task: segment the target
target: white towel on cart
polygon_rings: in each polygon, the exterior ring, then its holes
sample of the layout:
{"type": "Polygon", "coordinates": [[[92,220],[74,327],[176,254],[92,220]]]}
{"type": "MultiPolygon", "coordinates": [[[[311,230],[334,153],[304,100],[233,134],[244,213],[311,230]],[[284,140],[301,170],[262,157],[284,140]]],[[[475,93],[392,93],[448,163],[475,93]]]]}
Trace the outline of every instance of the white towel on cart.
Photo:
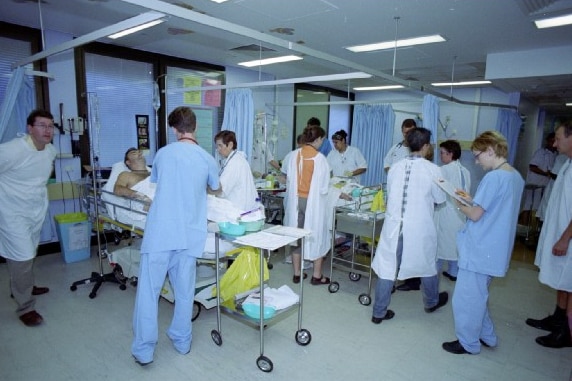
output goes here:
{"type": "MultiPolygon", "coordinates": [[[[277,310],[285,309],[299,302],[299,297],[288,285],[284,285],[277,289],[271,288],[264,288],[264,305],[273,307],[277,310]]],[[[243,302],[243,304],[251,304],[260,305],[260,293],[258,292],[249,295],[243,302]]]]}

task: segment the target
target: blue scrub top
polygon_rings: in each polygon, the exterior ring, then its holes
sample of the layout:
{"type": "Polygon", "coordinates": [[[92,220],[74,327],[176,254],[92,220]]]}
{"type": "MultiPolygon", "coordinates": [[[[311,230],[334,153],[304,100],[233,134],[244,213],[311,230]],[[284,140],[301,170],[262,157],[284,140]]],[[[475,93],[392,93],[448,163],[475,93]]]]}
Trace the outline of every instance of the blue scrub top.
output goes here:
{"type": "Polygon", "coordinates": [[[148,214],[141,250],[142,253],[196,248],[196,258],[202,255],[207,234],[207,185],[215,190],[219,188],[218,167],[213,157],[198,145],[178,142],[167,145],[160,149],[155,156],[151,173],[151,182],[157,184],[156,193],[148,214]]]}
{"type": "Polygon", "coordinates": [[[507,272],[514,243],[519,208],[524,185],[524,181],[519,173],[515,169],[511,171],[501,170],[494,170],[486,174],[478,186],[473,202],[483,208],[485,212],[478,221],[467,220],[465,227],[457,234],[457,244],[459,252],[459,267],[471,271],[492,276],[504,276],[507,272]]]}

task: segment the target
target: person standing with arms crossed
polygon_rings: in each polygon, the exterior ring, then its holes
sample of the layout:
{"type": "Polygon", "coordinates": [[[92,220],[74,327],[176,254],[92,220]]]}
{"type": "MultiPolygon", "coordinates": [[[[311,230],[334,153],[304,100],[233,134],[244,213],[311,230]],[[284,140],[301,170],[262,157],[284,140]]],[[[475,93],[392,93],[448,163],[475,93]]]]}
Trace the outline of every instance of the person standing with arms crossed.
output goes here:
{"type": "Polygon", "coordinates": [[[51,143],[54,133],[53,114],[43,110],[33,110],[27,118],[27,134],[0,145],[0,255],[6,259],[10,278],[11,293],[19,306],[16,311],[21,321],[27,326],[37,326],[43,322],[43,318],[35,309],[35,296],[48,292],[48,288],[34,286],[33,262],[36,256],[41,230],[48,208],[48,198],[46,184],[53,169],[56,150],[51,143]]]}
{"type": "Polygon", "coordinates": [[[184,355],[191,351],[192,325],[191,321],[195,290],[196,268],[196,258],[201,257],[207,236],[207,188],[214,190],[219,189],[218,167],[213,157],[198,145],[196,138],[196,116],[189,107],[177,107],[168,115],[168,125],[174,129],[177,141],[162,148],[157,152],[152,168],[150,181],[157,184],[155,197],[149,211],[142,244],[140,268],[133,320],[134,337],[131,350],[136,362],[143,366],[153,362],[154,350],[158,340],[158,301],[160,292],[167,273],[175,294],[175,307],[172,321],[167,331],[167,335],[171,340],[176,351],[184,355]]]}

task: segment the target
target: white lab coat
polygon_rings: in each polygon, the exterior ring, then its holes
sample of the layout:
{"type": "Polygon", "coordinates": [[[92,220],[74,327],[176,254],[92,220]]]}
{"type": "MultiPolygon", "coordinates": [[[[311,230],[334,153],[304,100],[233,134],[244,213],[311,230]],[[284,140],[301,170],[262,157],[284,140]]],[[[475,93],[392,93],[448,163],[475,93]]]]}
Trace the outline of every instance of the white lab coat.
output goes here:
{"type": "Polygon", "coordinates": [[[235,206],[244,211],[253,210],[256,206],[256,200],[259,196],[255,186],[254,179],[248,162],[243,151],[233,151],[226,160],[220,177],[220,181],[223,193],[221,197],[227,199],[232,202],[235,206]]]}
{"type": "Polygon", "coordinates": [[[392,165],[388,174],[387,190],[388,198],[386,214],[375,256],[372,263],[372,268],[380,278],[390,280],[433,276],[437,273],[436,265],[437,236],[433,219],[434,205],[446,201],[445,194],[436,184],[433,179],[442,177],[440,168],[434,164],[424,159],[408,157],[392,165]],[[403,190],[405,183],[405,173],[407,165],[411,165],[411,171],[407,193],[407,205],[402,219],[402,212],[403,190]],[[398,270],[397,257],[397,248],[400,230],[403,236],[403,248],[401,264],[398,270]]]}
{"type": "Polygon", "coordinates": [[[546,213],[546,218],[542,227],[537,248],[535,263],[540,269],[539,278],[540,282],[549,286],[554,289],[563,291],[572,292],[572,244],[569,245],[566,255],[562,256],[556,256],[552,254],[552,249],[554,245],[560,238],[563,232],[567,227],[572,219],[572,170],[572,159],[568,159],[559,172],[555,181],[549,201],[546,213]]]}
{"type": "MultiPolygon", "coordinates": [[[[465,215],[459,211],[454,200],[451,196],[447,196],[447,202],[440,204],[435,207],[435,223],[437,231],[437,258],[445,260],[458,260],[458,254],[456,241],[457,239],[457,233],[464,225],[466,221],[465,215]]],[[[455,189],[462,189],[468,193],[470,189],[470,172],[456,160],[440,167],[444,179],[453,184],[455,189]]]]}
{"type": "Polygon", "coordinates": [[[24,261],[32,259],[36,256],[36,250],[39,242],[41,229],[48,209],[48,201],[46,183],[52,171],[56,152],[55,148],[50,144],[46,145],[43,151],[39,151],[32,145],[30,136],[26,135],[0,145],[0,255],[6,258],[17,261],[24,261]]]}
{"type": "MultiPolygon", "coordinates": [[[[324,155],[320,153],[310,160],[314,160],[314,171],[312,177],[307,203],[304,225],[304,229],[311,231],[311,235],[305,239],[304,254],[304,260],[315,260],[326,255],[331,247],[331,232],[328,228],[328,214],[331,214],[331,208],[328,207],[328,196],[330,172],[330,168],[324,155]]],[[[298,173],[300,169],[297,163],[297,158],[301,151],[299,148],[292,154],[288,164],[288,170],[286,198],[287,200],[285,213],[288,226],[297,227],[298,203],[298,173]]],[[[299,164],[302,165],[303,161],[302,159],[299,164]]]]}

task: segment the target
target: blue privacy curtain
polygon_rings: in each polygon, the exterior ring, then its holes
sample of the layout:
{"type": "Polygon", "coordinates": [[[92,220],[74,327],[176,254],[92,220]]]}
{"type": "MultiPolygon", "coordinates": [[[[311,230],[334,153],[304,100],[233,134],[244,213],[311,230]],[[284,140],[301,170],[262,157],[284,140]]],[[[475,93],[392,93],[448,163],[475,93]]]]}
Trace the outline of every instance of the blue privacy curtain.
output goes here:
{"type": "Polygon", "coordinates": [[[29,113],[33,110],[34,104],[34,95],[31,80],[25,73],[25,67],[21,66],[14,70],[7,87],[5,97],[0,108],[0,143],[6,142],[16,137],[19,132],[25,132],[26,120],[29,113]]]}
{"type": "Polygon", "coordinates": [[[376,105],[356,105],[353,114],[353,127],[351,140],[351,144],[360,150],[367,160],[368,168],[366,172],[361,176],[362,185],[376,185],[386,182],[386,174],[383,168],[383,160],[392,145],[393,131],[395,120],[395,114],[391,105],[387,104],[378,104],[376,105]]]}
{"type": "Polygon", "coordinates": [[[434,158],[438,157],[439,148],[436,143],[437,141],[437,135],[440,109],[439,104],[439,99],[431,94],[428,94],[424,96],[422,107],[423,123],[423,127],[431,131],[431,143],[433,144],[434,152],[434,158]]]}
{"type": "Polygon", "coordinates": [[[254,110],[252,93],[251,89],[231,89],[226,91],[224,115],[222,126],[222,130],[229,130],[235,132],[237,141],[237,149],[245,152],[250,162],[252,152],[253,140],[254,110]]]}
{"type": "MultiPolygon", "coordinates": [[[[517,111],[513,109],[499,109],[496,125],[496,130],[502,134],[507,139],[508,147],[508,161],[513,166],[518,148],[518,138],[522,121],[517,111]]],[[[511,93],[509,96],[509,101],[510,105],[518,106],[520,93],[511,93]]]]}

